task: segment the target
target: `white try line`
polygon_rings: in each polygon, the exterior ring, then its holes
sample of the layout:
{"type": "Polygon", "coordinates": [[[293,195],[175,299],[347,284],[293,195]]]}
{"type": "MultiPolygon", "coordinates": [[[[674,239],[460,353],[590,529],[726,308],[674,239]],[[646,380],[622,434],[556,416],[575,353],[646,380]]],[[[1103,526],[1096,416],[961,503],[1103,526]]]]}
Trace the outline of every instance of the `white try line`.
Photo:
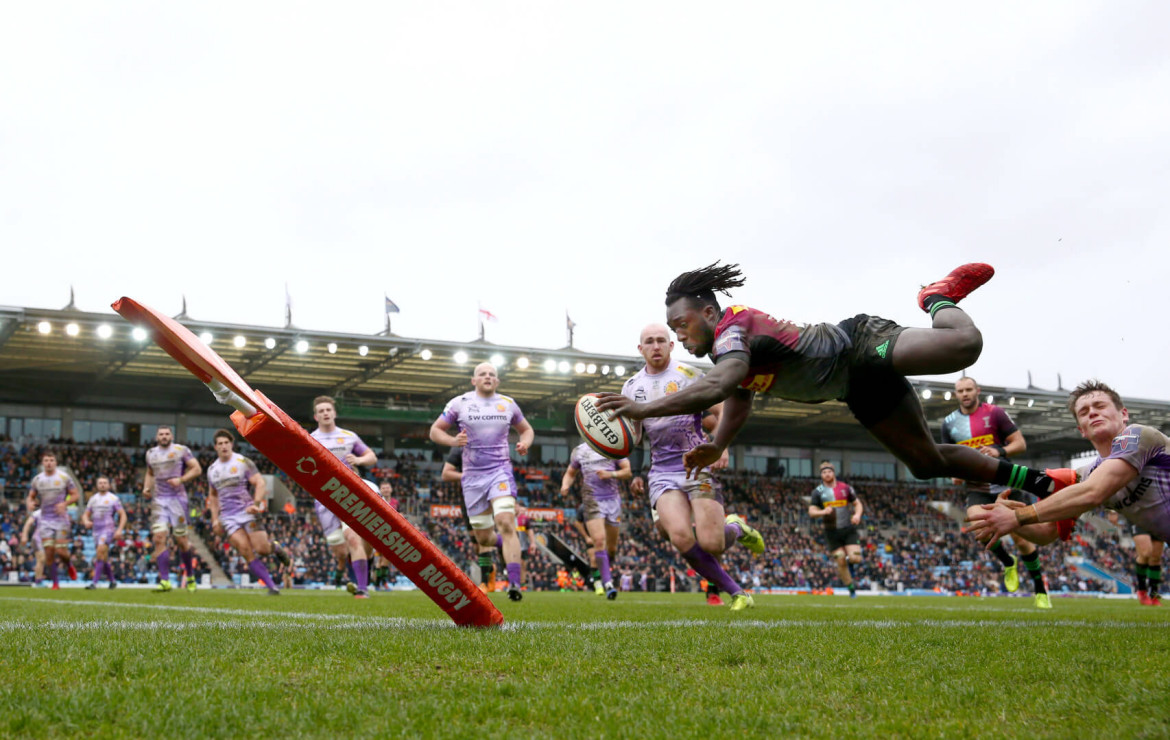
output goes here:
{"type": "MultiPolygon", "coordinates": [[[[57,626],[67,629],[122,629],[163,630],[170,626],[179,629],[276,629],[294,630],[391,628],[404,629],[454,629],[455,625],[446,621],[417,618],[377,617],[352,615],[151,604],[136,604],[56,599],[13,598],[0,601],[43,603],[64,606],[117,607],[251,618],[246,621],[211,620],[196,621],[72,620],[50,620],[43,622],[24,620],[0,622],[0,632],[53,628],[57,626]]],[[[1170,623],[1112,620],[1046,619],[1038,615],[1036,619],[905,619],[841,619],[823,620],[805,619],[659,620],[655,621],[609,620],[587,622],[507,621],[502,631],[600,631],[624,629],[698,628],[739,629],[774,629],[839,625],[858,628],[887,629],[906,627],[965,628],[1011,627],[1033,629],[1074,628],[1140,629],[1168,629],[1170,623]]]]}

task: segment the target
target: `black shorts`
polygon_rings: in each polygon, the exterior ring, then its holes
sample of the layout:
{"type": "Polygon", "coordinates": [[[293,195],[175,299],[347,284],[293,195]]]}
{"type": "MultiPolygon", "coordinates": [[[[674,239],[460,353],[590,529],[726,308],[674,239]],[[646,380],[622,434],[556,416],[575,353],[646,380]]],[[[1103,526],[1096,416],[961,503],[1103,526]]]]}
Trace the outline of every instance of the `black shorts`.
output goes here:
{"type": "Polygon", "coordinates": [[[852,346],[849,355],[849,378],[845,395],[841,399],[863,426],[870,427],[888,417],[908,394],[913,394],[913,389],[908,380],[892,369],[893,350],[898,338],[905,328],[889,320],[864,314],[859,314],[837,324],[851,338],[852,346]]]}
{"type": "Polygon", "coordinates": [[[1133,523],[1129,523],[1130,535],[1134,537],[1141,535],[1149,536],[1152,542],[1164,542],[1161,538],[1152,534],[1147,530],[1133,523]]]}
{"type": "MultiPolygon", "coordinates": [[[[999,494],[1000,487],[994,485],[993,492],[968,491],[966,504],[968,508],[985,504],[990,504],[995,502],[999,494]]],[[[1011,500],[1020,502],[1029,505],[1033,504],[1040,499],[1036,496],[1028,492],[1017,490],[1013,490],[1008,498],[1011,500]]]]}
{"type": "Polygon", "coordinates": [[[831,553],[848,545],[859,545],[859,535],[856,527],[851,527],[836,529],[825,529],[825,536],[827,548],[831,553]]]}

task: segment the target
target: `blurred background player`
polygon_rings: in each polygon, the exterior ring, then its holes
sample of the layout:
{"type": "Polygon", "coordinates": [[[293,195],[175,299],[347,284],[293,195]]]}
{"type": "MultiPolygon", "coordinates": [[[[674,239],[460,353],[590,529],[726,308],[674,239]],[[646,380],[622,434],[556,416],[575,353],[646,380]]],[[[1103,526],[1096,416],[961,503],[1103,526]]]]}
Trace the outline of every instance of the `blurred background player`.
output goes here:
{"type": "Polygon", "coordinates": [[[571,454],[570,463],[563,476],[560,493],[567,497],[573,482],[581,472],[581,509],[585,527],[593,546],[593,556],[596,561],[601,584],[607,598],[613,600],[619,594],[612,575],[611,561],[615,560],[620,531],[621,507],[619,480],[628,480],[632,478],[630,463],[626,458],[615,460],[601,455],[585,443],[580,443],[571,454]]]}
{"type": "Polygon", "coordinates": [[[834,465],[829,461],[822,461],[820,465],[821,484],[812,491],[808,515],[813,518],[820,518],[823,522],[827,549],[835,560],[842,583],[847,587],[851,598],[856,598],[856,584],[853,575],[853,566],[862,562],[857,527],[860,522],[864,508],[862,503],[851,486],[836,478],[834,465]]]}
{"type": "Polygon", "coordinates": [[[39,508],[27,516],[22,528],[19,540],[21,546],[28,545],[31,539],[34,557],[34,586],[40,586],[44,577],[45,567],[45,555],[43,543],[40,536],[39,524],[42,512],[39,508]]]}
{"type": "MultiPolygon", "coordinates": [[[[353,560],[354,580],[346,584],[352,594],[359,598],[366,598],[369,571],[363,543],[359,536],[343,524],[339,517],[314,498],[314,506],[327,543],[334,555],[337,566],[333,585],[340,587],[347,571],[347,557],[353,560]]],[[[366,445],[356,433],[336,426],[336,403],[332,397],[320,396],[313,400],[314,419],[318,426],[309,434],[328,449],[339,460],[355,472],[358,465],[369,467],[376,463],[376,453],[366,445]]]]}
{"type": "Polygon", "coordinates": [[[514,400],[497,392],[499,383],[496,368],[489,363],[482,363],[473,370],[472,383],[474,390],[452,399],[430,428],[430,439],[437,444],[463,448],[461,486],[473,533],[482,551],[494,547],[498,528],[509,583],[508,596],[513,601],[521,601],[521,548],[516,529],[516,489],[508,445],[509,428],[520,434],[515,449],[518,456],[526,456],[535,434],[514,400]],[[458,435],[451,435],[448,429],[458,426],[458,435]]]}
{"type": "MultiPolygon", "coordinates": [[[[683,467],[683,454],[704,442],[702,409],[689,414],[648,419],[641,425],[651,448],[651,467],[648,480],[650,506],[659,524],[677,550],[696,572],[732,597],[731,609],[738,611],[754,606],[754,599],[720,566],[719,559],[724,551],[738,541],[757,554],[764,551],[763,538],[738,515],[725,515],[719,483],[706,469],[698,470],[693,478],[688,478],[683,467]]],[[[667,326],[652,324],[642,329],[638,349],[647,363],[624,384],[621,395],[638,403],[646,403],[675,394],[702,378],[696,370],[671,360],[672,343],[667,326]]],[[[644,486],[632,484],[631,490],[640,494],[644,486]]],[[[717,421],[720,409],[712,407],[711,412],[717,421]]]]}
{"type": "MultiPolygon", "coordinates": [[[[389,560],[378,552],[374,557],[374,575],[371,579],[371,583],[377,588],[385,588],[390,585],[391,565],[389,560]]],[[[393,494],[393,484],[387,479],[382,479],[379,484],[379,495],[393,509],[398,511],[399,503],[393,494]]]]}
{"type": "MultiPolygon", "coordinates": [[[[1006,411],[992,404],[980,402],[980,388],[975,380],[965,376],[954,383],[959,406],[942,421],[942,441],[947,444],[957,444],[972,448],[989,457],[1005,460],[1026,450],[1026,440],[1006,411]]],[[[1036,545],[1017,535],[1011,536],[1033,581],[1035,606],[1044,610],[1052,607],[1044,581],[1039,551],[1036,545]]],[[[1009,498],[1028,504],[1037,500],[1034,495],[995,484],[966,481],[968,514],[977,507],[994,502],[999,494],[1007,491],[1009,498]]],[[[1004,566],[1004,585],[1008,592],[1016,592],[1019,587],[1018,560],[1008,552],[1001,539],[990,551],[1004,566]]]]}
{"type": "MultiPolygon", "coordinates": [[[[248,565],[250,573],[267,587],[269,595],[279,595],[279,591],[269,571],[259,556],[271,554],[274,548],[262,524],[256,521],[256,516],[262,516],[267,509],[267,490],[265,481],[252,461],[233,451],[234,435],[225,429],[218,429],[213,436],[216,459],[208,468],[207,475],[209,485],[207,503],[211,514],[213,530],[221,536],[225,536],[248,565]]],[[[278,560],[287,565],[289,558],[277,542],[275,548],[278,560]]]]}
{"type": "Polygon", "coordinates": [[[98,477],[95,483],[96,492],[87,503],[81,519],[82,526],[93,529],[93,538],[96,550],[93,575],[93,581],[86,589],[97,589],[103,575],[107,576],[111,590],[117,586],[109,559],[109,547],[121,537],[127,523],[127,514],[118,496],[111,492],[111,481],[104,475],[98,477]],[[118,518],[115,524],[115,511],[118,518]]]}
{"type": "MultiPolygon", "coordinates": [[[[1126,523],[1135,546],[1135,573],[1134,586],[1141,605],[1160,605],[1160,585],[1162,578],[1162,560],[1165,542],[1153,536],[1147,531],[1136,525],[1126,523]]],[[[1120,527],[1118,511],[1110,511],[1108,517],[1113,524],[1120,527]]]]}
{"type": "Polygon", "coordinates": [[[188,518],[188,499],[185,484],[197,478],[202,472],[201,466],[187,447],[174,442],[172,428],[161,424],[156,431],[156,445],[146,452],[146,468],[143,490],[144,499],[153,499],[151,528],[155,559],[158,566],[158,584],[155,591],[170,592],[170,553],[167,541],[169,533],[174,535],[186,587],[190,592],[196,589],[193,567],[193,550],[187,534],[188,518]]]}
{"type": "Polygon", "coordinates": [[[587,589],[592,590],[599,595],[605,595],[605,590],[601,578],[596,553],[596,545],[585,523],[585,511],[579,507],[575,518],[572,523],[573,528],[578,534],[586,545],[585,558],[589,565],[590,570],[589,574],[582,574],[587,589]]]}
{"type": "Polygon", "coordinates": [[[68,512],[68,506],[78,501],[79,491],[72,478],[58,469],[56,455],[51,451],[45,451],[41,456],[42,470],[31,481],[26,506],[30,514],[39,507],[41,514],[37,529],[44,548],[44,555],[47,574],[52,583],[51,589],[59,589],[58,560],[66,566],[71,580],[77,579],[76,571],[70,561],[70,548],[72,524],[68,512]]]}

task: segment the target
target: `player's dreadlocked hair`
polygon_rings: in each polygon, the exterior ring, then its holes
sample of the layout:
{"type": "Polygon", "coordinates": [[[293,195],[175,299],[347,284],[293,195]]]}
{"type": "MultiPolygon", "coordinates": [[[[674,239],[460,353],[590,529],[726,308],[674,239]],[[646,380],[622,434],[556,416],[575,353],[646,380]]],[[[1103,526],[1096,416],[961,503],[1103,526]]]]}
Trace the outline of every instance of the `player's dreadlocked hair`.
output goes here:
{"type": "Polygon", "coordinates": [[[738,268],[738,264],[722,265],[717,261],[705,267],[678,275],[667,288],[666,305],[670,305],[680,298],[694,299],[704,305],[713,305],[718,309],[719,305],[715,295],[716,290],[730,296],[729,289],[744,285],[745,280],[738,268]]]}

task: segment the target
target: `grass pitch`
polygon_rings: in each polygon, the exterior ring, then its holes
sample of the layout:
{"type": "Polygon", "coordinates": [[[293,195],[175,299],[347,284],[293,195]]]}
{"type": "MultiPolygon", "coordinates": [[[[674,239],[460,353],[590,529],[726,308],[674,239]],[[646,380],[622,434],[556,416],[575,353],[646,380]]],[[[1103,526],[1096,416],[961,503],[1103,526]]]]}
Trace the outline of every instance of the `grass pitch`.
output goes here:
{"type": "Polygon", "coordinates": [[[509,623],[502,631],[457,629],[419,593],[380,593],[364,603],[337,592],[289,592],[276,599],[251,592],[44,591],[0,589],[0,737],[624,737],[811,736],[838,737],[1125,737],[1170,735],[1166,681],[1170,659],[1170,607],[1148,608],[1131,601],[1057,599],[1051,613],[1034,610],[1029,599],[756,596],[757,608],[738,614],[704,604],[702,594],[624,594],[614,603],[592,594],[534,593],[518,604],[497,600],[509,623]]]}

